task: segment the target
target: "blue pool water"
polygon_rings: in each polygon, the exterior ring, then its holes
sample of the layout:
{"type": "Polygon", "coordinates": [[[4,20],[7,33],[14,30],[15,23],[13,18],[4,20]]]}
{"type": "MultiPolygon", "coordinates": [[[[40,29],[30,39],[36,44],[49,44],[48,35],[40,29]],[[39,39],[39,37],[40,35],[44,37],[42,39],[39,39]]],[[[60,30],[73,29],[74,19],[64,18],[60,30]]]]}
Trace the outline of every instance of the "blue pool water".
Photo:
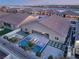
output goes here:
{"type": "Polygon", "coordinates": [[[41,52],[39,51],[43,48],[37,45],[35,45],[32,47],[32,51],[35,52],[41,52]]]}
{"type": "Polygon", "coordinates": [[[26,40],[21,40],[18,44],[20,45],[18,46],[26,47],[24,46],[28,46],[28,42],[26,40]]]}
{"type": "Polygon", "coordinates": [[[24,31],[20,31],[16,34],[23,35],[25,37],[29,35],[30,34],[26,34],[24,31]]]}
{"type": "MultiPolygon", "coordinates": [[[[18,43],[20,47],[21,46],[23,47],[28,46],[29,40],[30,40],[34,37],[31,35],[29,35],[23,39],[18,43]]],[[[32,46],[32,51],[36,53],[36,52],[40,52],[43,47],[40,46],[35,44],[35,45],[32,46]]]]}
{"type": "Polygon", "coordinates": [[[29,35],[25,38],[24,39],[29,41],[30,40],[34,37],[31,35],[29,35]]]}

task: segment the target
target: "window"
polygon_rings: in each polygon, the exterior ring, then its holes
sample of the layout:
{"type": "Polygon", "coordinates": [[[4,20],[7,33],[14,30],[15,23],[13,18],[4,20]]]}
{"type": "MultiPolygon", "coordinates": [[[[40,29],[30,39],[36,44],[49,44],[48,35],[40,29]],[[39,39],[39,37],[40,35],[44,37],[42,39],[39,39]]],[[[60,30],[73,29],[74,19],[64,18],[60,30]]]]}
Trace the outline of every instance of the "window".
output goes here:
{"type": "Polygon", "coordinates": [[[11,25],[9,24],[4,22],[4,26],[11,27],[11,25]]]}
{"type": "Polygon", "coordinates": [[[76,34],[75,33],[75,31],[72,31],[72,35],[76,34]]]}
{"type": "Polygon", "coordinates": [[[75,37],[73,37],[73,40],[75,40],[75,37]]]}
{"type": "Polygon", "coordinates": [[[76,30],[76,28],[74,27],[72,27],[72,30],[76,30]]]}
{"type": "Polygon", "coordinates": [[[71,21],[72,24],[76,24],[76,22],[75,21],[71,21]]]}
{"type": "Polygon", "coordinates": [[[57,40],[59,40],[59,38],[57,37],[54,38],[57,40]]]}

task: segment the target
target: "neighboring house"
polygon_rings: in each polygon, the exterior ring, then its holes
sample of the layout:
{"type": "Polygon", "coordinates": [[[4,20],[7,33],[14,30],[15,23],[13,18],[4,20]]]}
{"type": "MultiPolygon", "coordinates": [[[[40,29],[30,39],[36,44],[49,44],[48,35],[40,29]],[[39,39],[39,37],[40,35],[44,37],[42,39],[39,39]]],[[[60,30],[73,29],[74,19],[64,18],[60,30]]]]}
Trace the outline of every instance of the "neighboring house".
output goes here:
{"type": "Polygon", "coordinates": [[[10,8],[6,10],[8,11],[6,12],[11,13],[17,13],[17,8],[10,8]]]}
{"type": "Polygon", "coordinates": [[[76,38],[74,39],[79,40],[79,20],[76,24],[76,36],[75,34],[76,38]]]}
{"type": "MultiPolygon", "coordinates": [[[[2,19],[1,18],[2,18],[9,15],[9,13],[1,12],[0,11],[0,20],[2,19]]],[[[2,26],[2,22],[1,20],[0,22],[0,28],[2,26]]]]}
{"type": "Polygon", "coordinates": [[[79,58],[79,22],[77,22],[76,27],[77,25],[76,30],[75,41],[75,47],[74,45],[75,49],[74,47],[75,53],[75,57],[79,58]]]}
{"type": "Polygon", "coordinates": [[[7,11],[9,7],[3,6],[1,8],[0,6],[0,11],[3,12],[7,12],[7,11]]]}
{"type": "Polygon", "coordinates": [[[27,13],[31,14],[32,12],[32,8],[26,8],[25,7],[24,12],[27,13]]]}
{"type": "Polygon", "coordinates": [[[75,43],[74,54],[76,58],[79,58],[79,40],[76,40],[75,43]]]}
{"type": "Polygon", "coordinates": [[[0,59],[20,59],[17,57],[13,54],[3,47],[0,46],[0,59]]]}
{"type": "Polygon", "coordinates": [[[24,29],[28,29],[26,30],[30,32],[30,33],[34,32],[38,32],[42,34],[48,35],[50,40],[53,40],[59,42],[64,43],[68,34],[68,33],[70,26],[70,22],[67,20],[59,16],[55,15],[51,16],[47,18],[41,18],[43,19],[38,22],[33,22],[29,24],[27,24],[22,28],[24,29]],[[26,27],[25,28],[25,26],[26,26],[26,27]]]}
{"type": "Polygon", "coordinates": [[[79,30],[79,20],[75,18],[65,18],[71,22],[71,40],[74,45],[76,39],[77,40],[78,40],[79,30]]]}
{"type": "Polygon", "coordinates": [[[59,16],[62,16],[68,18],[79,18],[79,14],[70,10],[69,10],[67,11],[66,11],[58,13],[59,16]]]}
{"type": "MultiPolygon", "coordinates": [[[[0,18],[0,22],[2,22],[0,24],[3,26],[13,29],[20,28],[23,23],[29,22],[28,19],[31,19],[34,17],[29,15],[30,14],[24,14],[26,13],[22,14],[17,13],[19,14],[15,14],[9,13],[11,14],[5,15],[5,16],[0,18]]],[[[33,20],[29,20],[31,21],[33,20]]]]}
{"type": "Polygon", "coordinates": [[[44,15],[46,15],[50,16],[54,14],[55,13],[54,10],[50,9],[52,10],[44,9],[46,10],[42,9],[33,9],[32,14],[44,15]]]}
{"type": "Polygon", "coordinates": [[[7,55],[7,54],[0,50],[0,59],[2,59],[6,57],[7,55]]]}
{"type": "Polygon", "coordinates": [[[75,18],[65,18],[71,22],[71,29],[70,40],[71,38],[70,43],[72,47],[73,51],[72,53],[75,54],[73,55],[79,58],[79,20],[75,18]]]}

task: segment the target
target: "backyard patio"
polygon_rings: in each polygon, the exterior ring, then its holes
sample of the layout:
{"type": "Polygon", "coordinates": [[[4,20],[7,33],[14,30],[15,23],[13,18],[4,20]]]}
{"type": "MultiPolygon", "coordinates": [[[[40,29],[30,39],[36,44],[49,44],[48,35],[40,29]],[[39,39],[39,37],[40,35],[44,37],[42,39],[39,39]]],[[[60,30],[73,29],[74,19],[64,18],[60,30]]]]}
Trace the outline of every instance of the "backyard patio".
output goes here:
{"type": "Polygon", "coordinates": [[[24,37],[28,35],[28,34],[23,31],[19,30],[21,29],[17,29],[13,31],[4,35],[3,38],[7,39],[9,42],[17,44],[18,42],[19,41],[24,38],[24,37]]]}
{"type": "Polygon", "coordinates": [[[54,47],[52,47],[48,45],[47,46],[42,53],[42,55],[41,59],[48,59],[49,56],[51,56],[55,59],[61,59],[59,58],[63,56],[63,51],[54,47]]]}
{"type": "Polygon", "coordinates": [[[41,35],[36,33],[33,33],[29,35],[25,37],[25,38],[18,42],[18,45],[23,48],[25,49],[23,50],[27,50],[28,47],[29,47],[30,44],[30,49],[28,49],[29,51],[30,50],[35,53],[40,52],[41,54],[47,44],[49,40],[45,37],[41,35]],[[29,42],[30,42],[30,43],[29,44],[29,42]]]}

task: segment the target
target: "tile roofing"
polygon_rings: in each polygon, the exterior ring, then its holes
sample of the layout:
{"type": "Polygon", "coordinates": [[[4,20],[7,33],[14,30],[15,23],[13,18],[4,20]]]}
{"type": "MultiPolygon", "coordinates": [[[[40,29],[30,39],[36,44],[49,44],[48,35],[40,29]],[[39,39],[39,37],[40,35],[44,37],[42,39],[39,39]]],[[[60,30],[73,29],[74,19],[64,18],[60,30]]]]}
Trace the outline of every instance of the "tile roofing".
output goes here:
{"type": "Polygon", "coordinates": [[[2,21],[15,25],[17,25],[27,18],[29,15],[30,14],[15,14],[11,13],[6,16],[6,14],[4,17],[0,18],[0,21],[2,21]]]}
{"type": "Polygon", "coordinates": [[[54,15],[52,16],[51,16],[45,20],[39,22],[41,23],[41,24],[47,27],[53,31],[57,33],[62,36],[65,36],[66,37],[70,26],[70,22],[67,20],[59,16],[55,15],[54,15]]]}

